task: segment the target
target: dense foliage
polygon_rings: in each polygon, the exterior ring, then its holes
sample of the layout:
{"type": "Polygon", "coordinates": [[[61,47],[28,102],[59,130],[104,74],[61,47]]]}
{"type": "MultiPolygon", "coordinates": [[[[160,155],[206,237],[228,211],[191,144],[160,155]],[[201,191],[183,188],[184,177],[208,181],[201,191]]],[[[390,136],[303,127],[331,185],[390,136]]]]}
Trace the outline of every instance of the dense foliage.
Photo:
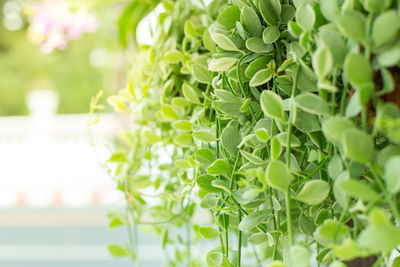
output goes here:
{"type": "MultiPolygon", "coordinates": [[[[398,266],[400,259],[391,260],[390,254],[400,243],[398,196],[400,189],[400,114],[399,106],[400,22],[400,2],[388,0],[214,0],[207,7],[199,1],[163,1],[164,11],[159,15],[153,45],[139,47],[127,88],[108,100],[117,110],[132,114],[133,128],[121,135],[124,145],[109,159],[108,164],[127,200],[127,214],[110,214],[111,226],[128,225],[130,230],[144,224],[162,235],[162,247],[169,251],[168,265],[173,266],[229,266],[302,266],[325,264],[332,266],[355,266],[365,257],[370,266],[398,266]],[[199,238],[216,239],[214,247],[199,258],[191,257],[191,247],[199,238]],[[199,222],[199,210],[211,213],[211,221],[199,222]],[[185,227],[187,232],[174,230],[185,227]]],[[[129,255],[136,258],[135,231],[131,231],[133,241],[124,246],[110,245],[110,250],[114,256],[129,255]]]]}

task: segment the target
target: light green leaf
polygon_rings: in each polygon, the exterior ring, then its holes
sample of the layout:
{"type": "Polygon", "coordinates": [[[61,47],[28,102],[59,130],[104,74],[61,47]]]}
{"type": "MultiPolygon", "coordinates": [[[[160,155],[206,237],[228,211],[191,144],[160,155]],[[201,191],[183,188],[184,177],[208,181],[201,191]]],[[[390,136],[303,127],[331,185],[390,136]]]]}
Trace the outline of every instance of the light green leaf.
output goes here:
{"type": "Polygon", "coordinates": [[[337,25],[339,29],[344,36],[354,40],[357,41],[361,41],[361,42],[365,40],[366,32],[366,20],[364,16],[360,13],[356,11],[352,10],[347,10],[337,18],[337,25]]]}
{"type": "Polygon", "coordinates": [[[214,92],[215,94],[221,101],[231,103],[235,103],[240,102],[240,98],[237,97],[230,92],[226,90],[220,89],[215,89],[214,92]]]}
{"type": "MultiPolygon", "coordinates": [[[[277,135],[277,139],[278,139],[280,144],[283,146],[287,147],[287,140],[288,136],[287,132],[282,132],[277,135]]],[[[291,138],[290,147],[297,147],[301,146],[301,142],[300,141],[295,135],[291,134],[291,138]]]]}
{"type": "Polygon", "coordinates": [[[219,188],[212,186],[212,182],[217,179],[215,177],[211,175],[204,174],[196,178],[196,180],[197,184],[201,190],[202,190],[209,193],[218,193],[224,191],[219,188]]]}
{"type": "Polygon", "coordinates": [[[294,245],[296,246],[292,246],[289,251],[290,266],[293,267],[309,267],[310,265],[310,258],[311,254],[309,250],[309,249],[299,245],[294,245]]]}
{"type": "Polygon", "coordinates": [[[254,75],[249,84],[251,85],[249,86],[259,86],[264,84],[271,80],[273,75],[273,71],[269,69],[261,69],[254,75]]]}
{"type": "Polygon", "coordinates": [[[113,153],[107,161],[108,162],[119,162],[117,163],[127,162],[127,158],[125,154],[123,153],[116,152],[118,153],[113,153]]]}
{"type": "Polygon", "coordinates": [[[319,96],[315,94],[309,93],[304,93],[295,97],[295,103],[297,107],[309,113],[319,115],[329,115],[330,111],[329,104],[319,96]]]}
{"type": "Polygon", "coordinates": [[[240,19],[240,11],[238,7],[239,6],[231,6],[227,8],[220,13],[217,19],[217,22],[221,25],[229,29],[231,29],[235,27],[236,25],[236,21],[239,21],[240,19]]]}
{"type": "Polygon", "coordinates": [[[246,157],[246,159],[254,164],[258,165],[262,165],[266,163],[267,162],[263,160],[259,157],[255,155],[245,151],[240,151],[240,152],[245,159],[246,157]]]}
{"type": "Polygon", "coordinates": [[[148,129],[144,129],[142,137],[143,135],[144,141],[148,144],[153,144],[162,141],[161,137],[156,134],[152,131],[148,129]]]}
{"type": "Polygon", "coordinates": [[[246,48],[250,50],[251,51],[261,54],[266,54],[272,52],[274,48],[273,45],[264,43],[263,39],[262,38],[258,38],[254,37],[253,38],[247,39],[246,42],[246,48]]]}
{"type": "Polygon", "coordinates": [[[187,147],[193,146],[193,143],[192,134],[181,134],[177,135],[174,141],[174,143],[178,145],[178,146],[187,147]]]}
{"type": "Polygon", "coordinates": [[[241,141],[241,137],[236,127],[232,126],[227,126],[223,131],[220,138],[221,138],[221,142],[223,147],[232,155],[236,155],[238,151],[238,145],[239,145],[241,141]]]}
{"type": "Polygon", "coordinates": [[[109,244],[108,247],[108,249],[110,253],[113,257],[123,257],[128,255],[128,251],[124,248],[116,244],[109,244]]]}
{"type": "Polygon", "coordinates": [[[304,30],[310,31],[312,30],[316,20],[316,16],[315,13],[313,9],[310,5],[307,4],[305,5],[300,6],[296,13],[296,20],[297,24],[301,26],[304,30]]]}
{"type": "Polygon", "coordinates": [[[182,52],[175,50],[171,50],[166,53],[164,59],[170,63],[175,64],[181,62],[183,60],[183,56],[182,52]]]}
{"type": "Polygon", "coordinates": [[[216,229],[212,227],[208,226],[200,226],[198,229],[199,234],[204,238],[207,239],[213,239],[219,236],[219,231],[216,229]]]}
{"type": "Polygon", "coordinates": [[[207,173],[211,175],[218,175],[229,174],[232,172],[232,168],[226,161],[221,159],[216,159],[207,169],[207,173]]]}
{"type": "Polygon", "coordinates": [[[340,13],[339,8],[337,2],[337,0],[323,0],[325,1],[321,1],[320,4],[321,11],[324,17],[331,22],[335,22],[340,13]]]}
{"type": "Polygon", "coordinates": [[[236,58],[227,57],[224,57],[220,58],[211,60],[208,66],[208,70],[211,71],[216,72],[227,71],[239,60],[236,58]]]}
{"type": "Polygon", "coordinates": [[[269,233],[260,233],[260,232],[252,235],[248,238],[248,242],[253,243],[251,244],[257,245],[261,244],[266,243],[270,246],[274,244],[274,240],[273,236],[269,233]]]}
{"type": "Polygon", "coordinates": [[[369,186],[364,183],[361,182],[354,179],[345,179],[338,182],[338,187],[342,190],[347,194],[358,199],[360,199],[366,201],[376,201],[380,199],[380,196],[369,186]]]}
{"type": "Polygon", "coordinates": [[[343,117],[337,116],[333,117],[330,117],[322,123],[322,129],[325,136],[332,141],[336,142],[341,141],[342,136],[344,132],[350,128],[354,128],[355,127],[353,123],[348,119],[343,117]]]}
{"type": "Polygon", "coordinates": [[[364,0],[360,2],[364,4],[365,9],[372,13],[380,13],[389,7],[391,6],[392,0],[364,0]]]}
{"type": "Polygon", "coordinates": [[[181,159],[177,159],[179,160],[175,160],[174,163],[175,166],[181,169],[185,169],[192,168],[194,167],[192,165],[188,163],[188,161],[181,159]]]}
{"type": "Polygon", "coordinates": [[[329,47],[327,47],[323,45],[318,47],[313,56],[312,61],[314,69],[316,73],[320,80],[323,80],[331,71],[333,67],[333,58],[332,54],[328,48],[329,47]]]}
{"type": "Polygon", "coordinates": [[[181,120],[173,123],[173,128],[177,129],[177,130],[185,132],[189,132],[192,131],[193,123],[190,122],[185,120],[181,120]]]}
{"type": "Polygon", "coordinates": [[[209,143],[215,141],[216,139],[214,135],[214,134],[209,131],[203,130],[198,130],[200,131],[193,132],[193,137],[201,141],[209,143]]]}
{"type": "Polygon", "coordinates": [[[233,41],[230,38],[223,34],[217,33],[212,33],[211,36],[214,41],[218,46],[227,51],[240,51],[233,41]]]}
{"type": "Polygon", "coordinates": [[[265,114],[270,117],[276,119],[283,121],[285,120],[283,105],[283,102],[281,97],[275,93],[271,91],[264,90],[261,95],[260,101],[261,107],[264,113],[265,114]]]}
{"type": "Polygon", "coordinates": [[[280,142],[277,137],[273,137],[271,141],[271,151],[272,159],[275,160],[279,158],[281,154],[282,150],[282,146],[280,142]]]}
{"type": "Polygon", "coordinates": [[[263,39],[264,43],[269,44],[271,44],[278,40],[280,36],[280,32],[278,27],[276,26],[272,26],[264,29],[263,34],[263,39]]]}
{"type": "Polygon", "coordinates": [[[263,220],[269,215],[269,212],[264,210],[260,211],[256,211],[251,213],[243,218],[238,227],[240,231],[248,231],[254,228],[264,221],[263,220]]]}
{"type": "Polygon", "coordinates": [[[320,180],[314,180],[307,182],[296,197],[297,200],[304,202],[310,205],[315,205],[320,203],[326,199],[330,191],[330,187],[328,183],[326,181],[320,180]]]}
{"type": "Polygon", "coordinates": [[[213,151],[207,148],[203,148],[198,150],[195,152],[195,157],[198,162],[203,165],[205,165],[207,166],[212,164],[215,160],[215,156],[213,151]]]}
{"type": "Polygon", "coordinates": [[[371,162],[374,155],[374,143],[372,137],[360,130],[352,128],[345,131],[342,136],[342,143],[345,155],[349,158],[357,162],[362,163],[366,163],[371,162]]]}
{"type": "Polygon", "coordinates": [[[338,242],[345,237],[348,232],[348,227],[345,225],[335,220],[331,219],[328,219],[324,220],[323,224],[318,227],[314,234],[315,239],[322,244],[327,245],[333,244],[335,240],[335,236],[338,242]]]}
{"type": "Polygon", "coordinates": [[[383,45],[387,43],[392,40],[396,36],[398,32],[400,27],[399,20],[399,16],[395,10],[390,10],[383,13],[376,18],[373,24],[372,31],[372,38],[374,45],[378,47],[383,45]]]}
{"type": "Polygon", "coordinates": [[[263,128],[257,128],[259,129],[255,130],[255,133],[258,139],[259,140],[264,143],[266,143],[269,139],[270,137],[268,132],[267,129],[263,128]]]}
{"type": "Polygon", "coordinates": [[[290,172],[287,166],[282,162],[277,160],[272,160],[274,161],[271,161],[266,170],[265,176],[267,181],[270,186],[283,192],[287,192],[286,191],[290,184],[294,179],[293,175],[290,172]]]}
{"type": "Polygon", "coordinates": [[[393,194],[400,192],[400,156],[393,156],[386,162],[385,166],[384,179],[387,187],[389,191],[393,194]]]}
{"type": "Polygon", "coordinates": [[[261,1],[258,1],[258,8],[263,18],[267,24],[272,25],[276,25],[278,24],[280,19],[281,9],[280,1],[278,0],[265,0],[261,1]]]}
{"type": "Polygon", "coordinates": [[[245,73],[246,77],[251,78],[256,74],[259,70],[267,68],[267,64],[272,60],[272,57],[270,56],[262,56],[258,57],[250,63],[246,69],[245,73]]]}
{"type": "Polygon", "coordinates": [[[186,83],[185,82],[182,86],[182,91],[185,98],[186,99],[191,102],[196,104],[200,104],[200,101],[198,96],[194,88],[188,84],[186,83]]]}
{"type": "Polygon", "coordinates": [[[262,28],[261,23],[257,14],[253,9],[253,8],[246,6],[245,5],[242,9],[240,18],[244,29],[248,32],[250,36],[255,37],[260,37],[262,32],[262,28]]]}
{"type": "Polygon", "coordinates": [[[349,81],[356,89],[360,89],[364,84],[372,82],[373,75],[373,71],[370,62],[361,54],[357,53],[351,53],[346,56],[344,67],[344,73],[349,81]]]}
{"type": "Polygon", "coordinates": [[[200,65],[196,64],[195,63],[192,67],[192,72],[193,76],[198,82],[207,84],[211,84],[212,78],[210,72],[204,67],[200,65]]]}

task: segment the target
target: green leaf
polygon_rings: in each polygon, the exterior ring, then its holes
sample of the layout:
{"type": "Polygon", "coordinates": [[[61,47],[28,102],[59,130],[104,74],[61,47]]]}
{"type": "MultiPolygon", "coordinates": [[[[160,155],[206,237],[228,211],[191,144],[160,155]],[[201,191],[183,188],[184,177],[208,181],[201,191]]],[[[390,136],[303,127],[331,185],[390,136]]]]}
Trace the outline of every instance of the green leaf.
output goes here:
{"type": "Polygon", "coordinates": [[[380,13],[389,7],[391,6],[392,0],[364,0],[360,2],[362,2],[366,10],[367,10],[372,13],[380,13]]]}
{"type": "Polygon", "coordinates": [[[331,71],[333,67],[333,58],[332,54],[328,48],[329,47],[327,47],[323,45],[318,47],[313,56],[312,62],[315,71],[320,80],[323,80],[331,71]]]}
{"type": "Polygon", "coordinates": [[[181,159],[177,159],[179,160],[175,160],[174,163],[175,166],[181,169],[185,169],[192,168],[194,167],[192,165],[188,163],[188,161],[181,159]]]}
{"type": "Polygon", "coordinates": [[[218,175],[229,174],[232,172],[232,168],[226,161],[221,159],[216,159],[207,169],[207,173],[211,175],[218,175]]]}
{"type": "Polygon", "coordinates": [[[262,165],[266,163],[267,162],[263,160],[257,156],[248,152],[244,151],[240,151],[240,152],[245,159],[246,157],[246,159],[254,164],[258,165],[262,165]]]}
{"type": "Polygon", "coordinates": [[[321,130],[321,126],[318,117],[309,113],[298,110],[296,113],[296,118],[294,124],[296,128],[305,133],[309,133],[319,131],[321,130]]]}
{"type": "Polygon", "coordinates": [[[213,133],[210,132],[205,130],[201,130],[199,131],[193,132],[193,137],[201,141],[209,143],[215,141],[216,139],[213,133]]]}
{"type": "Polygon", "coordinates": [[[290,172],[287,166],[282,162],[277,160],[272,160],[274,161],[271,161],[266,170],[265,176],[267,181],[270,186],[283,192],[287,192],[286,191],[290,184],[294,179],[293,175],[290,172]]]}
{"type": "Polygon", "coordinates": [[[212,227],[208,226],[200,226],[198,229],[199,234],[204,238],[207,239],[213,239],[219,236],[219,231],[216,229],[212,227]]]}
{"type": "Polygon", "coordinates": [[[344,73],[349,81],[355,88],[359,90],[367,83],[372,82],[373,76],[373,71],[370,62],[361,54],[357,53],[351,53],[346,56],[344,67],[344,73]]]}
{"type": "Polygon", "coordinates": [[[354,179],[345,179],[338,182],[338,187],[342,190],[347,194],[358,199],[360,199],[366,201],[376,201],[380,199],[380,196],[369,186],[364,183],[361,182],[354,179]]]}
{"type": "Polygon", "coordinates": [[[246,40],[246,48],[250,50],[251,51],[261,54],[265,54],[270,53],[274,49],[273,45],[264,43],[263,39],[261,38],[252,37],[252,38],[246,40]]]}
{"type": "Polygon", "coordinates": [[[336,142],[341,141],[343,133],[350,128],[354,128],[355,127],[353,123],[349,120],[346,118],[338,116],[334,116],[336,117],[331,117],[324,121],[323,121],[322,125],[322,129],[325,136],[332,141],[336,142]]]}
{"type": "Polygon", "coordinates": [[[329,104],[319,96],[315,94],[309,93],[304,93],[295,97],[295,103],[297,107],[309,113],[319,115],[329,115],[330,111],[329,104]]]}
{"type": "Polygon", "coordinates": [[[205,165],[207,166],[212,164],[215,160],[215,156],[213,151],[207,148],[203,148],[198,150],[195,152],[195,157],[198,162],[203,165],[205,165]]]}
{"type": "Polygon", "coordinates": [[[182,52],[175,50],[171,50],[166,53],[164,57],[167,62],[174,64],[181,62],[183,60],[183,56],[182,52]]]}
{"type": "Polygon", "coordinates": [[[325,1],[321,1],[320,4],[321,11],[324,17],[331,22],[335,22],[340,13],[338,5],[337,0],[323,0],[325,1]]]}
{"type": "Polygon", "coordinates": [[[396,42],[396,44],[384,50],[379,54],[377,56],[377,61],[381,67],[392,67],[400,63],[400,40],[396,42]]]}
{"type": "Polygon", "coordinates": [[[399,22],[399,16],[395,10],[389,10],[379,15],[375,20],[373,24],[372,31],[372,39],[375,46],[379,47],[389,42],[394,39],[398,32],[400,27],[399,22]]]}
{"type": "Polygon", "coordinates": [[[255,130],[255,133],[258,139],[259,140],[264,143],[266,143],[269,139],[270,137],[268,132],[267,129],[263,128],[257,128],[259,129],[255,130]]]}
{"type": "Polygon", "coordinates": [[[278,40],[280,36],[280,32],[278,27],[276,26],[272,26],[264,29],[263,34],[263,39],[264,43],[269,44],[271,44],[278,40]]]}
{"type": "Polygon", "coordinates": [[[269,212],[265,210],[261,210],[263,211],[257,211],[253,212],[248,215],[244,217],[238,226],[238,229],[241,231],[249,231],[257,226],[261,223],[262,223],[265,218],[269,215],[269,212]]]}
{"type": "Polygon", "coordinates": [[[400,192],[400,156],[393,156],[386,162],[385,167],[384,178],[386,185],[387,189],[393,194],[400,192]]]}
{"type": "Polygon", "coordinates": [[[116,244],[109,244],[108,247],[108,249],[110,253],[113,257],[123,257],[128,255],[128,251],[124,248],[116,244]]]}
{"type": "Polygon", "coordinates": [[[345,237],[348,232],[348,227],[345,225],[335,220],[331,219],[328,219],[324,220],[323,224],[318,227],[314,234],[315,239],[322,244],[327,245],[329,245],[335,242],[335,238],[338,242],[339,241],[345,237]]]}
{"type": "Polygon", "coordinates": [[[269,69],[261,69],[254,75],[249,84],[251,85],[249,86],[259,86],[264,84],[271,80],[273,75],[273,71],[269,69]]]}
{"type": "MultiPolygon", "coordinates": [[[[277,135],[277,139],[278,139],[280,144],[283,146],[287,147],[287,140],[288,136],[287,132],[282,132],[277,135]]],[[[290,147],[297,147],[301,146],[301,142],[300,141],[295,135],[291,134],[291,138],[290,147]]]]}
{"type": "Polygon", "coordinates": [[[296,197],[297,200],[304,202],[310,205],[315,205],[320,203],[326,199],[330,191],[330,187],[328,183],[326,181],[320,180],[313,180],[306,183],[296,197]]]}
{"type": "Polygon", "coordinates": [[[231,6],[222,11],[219,15],[217,19],[217,22],[221,25],[229,29],[231,29],[235,27],[236,25],[236,21],[239,21],[240,19],[240,11],[238,7],[239,6],[231,6]]]}
{"type": "Polygon", "coordinates": [[[239,145],[241,141],[241,137],[236,127],[232,126],[227,126],[223,131],[220,138],[221,140],[222,145],[226,151],[227,150],[231,155],[236,155],[238,151],[238,145],[239,145]]]}
{"type": "Polygon", "coordinates": [[[272,57],[270,56],[261,56],[259,57],[258,57],[250,63],[246,69],[245,73],[246,77],[251,78],[260,70],[266,68],[268,63],[272,60],[272,57]]]}
{"type": "Polygon", "coordinates": [[[118,163],[127,162],[127,159],[125,154],[123,153],[113,153],[107,161],[108,162],[116,162],[118,163]]]}
{"type": "Polygon", "coordinates": [[[370,224],[366,229],[362,230],[358,237],[357,242],[360,246],[367,249],[372,253],[389,253],[396,247],[400,244],[400,230],[389,222],[385,215],[383,210],[375,208],[370,213],[369,218],[370,224]]]}
{"type": "Polygon", "coordinates": [[[142,134],[144,141],[148,144],[153,144],[162,141],[161,137],[156,134],[152,131],[148,129],[145,129],[142,134]]]}
{"type": "Polygon", "coordinates": [[[210,71],[217,72],[228,71],[233,65],[237,63],[238,59],[236,58],[227,57],[224,57],[220,58],[211,60],[208,66],[208,70],[210,71]]]}
{"type": "Polygon", "coordinates": [[[190,132],[192,131],[193,123],[190,122],[185,120],[181,120],[173,123],[173,128],[174,128],[180,131],[186,132],[190,132]]]}
{"type": "Polygon", "coordinates": [[[246,6],[245,5],[242,9],[240,18],[241,20],[242,25],[246,32],[248,32],[250,36],[255,37],[260,37],[262,32],[262,28],[261,23],[257,14],[253,9],[253,8],[246,6]]]}
{"type": "Polygon", "coordinates": [[[175,110],[171,105],[165,104],[163,105],[162,106],[162,113],[165,118],[171,120],[177,120],[179,117],[175,110]]]}
{"type": "Polygon", "coordinates": [[[304,30],[309,31],[311,31],[312,30],[316,20],[316,16],[314,11],[312,7],[310,5],[306,4],[307,5],[303,5],[297,10],[296,15],[296,20],[297,24],[301,26],[304,30]]]}
{"type": "Polygon", "coordinates": [[[196,64],[195,63],[192,67],[192,74],[193,76],[198,82],[207,84],[211,84],[212,78],[210,72],[204,67],[200,65],[196,64]]]}
{"type": "Polygon", "coordinates": [[[366,32],[366,20],[364,16],[360,13],[356,11],[352,10],[347,10],[337,18],[337,25],[342,34],[346,37],[352,39],[356,41],[361,41],[361,42],[365,40],[366,32]]]}
{"type": "Polygon", "coordinates": [[[262,1],[258,1],[258,8],[265,22],[270,25],[276,25],[278,24],[280,19],[281,9],[280,1],[278,0],[264,0],[262,1]]]}
{"type": "Polygon", "coordinates": [[[197,104],[200,104],[200,101],[198,96],[194,88],[190,85],[186,83],[185,82],[182,86],[182,91],[185,98],[186,99],[190,102],[197,104]]]}
{"type": "Polygon", "coordinates": [[[178,146],[187,147],[193,146],[193,143],[192,134],[181,134],[177,135],[174,141],[174,143],[178,145],[178,146]]]}
{"type": "Polygon", "coordinates": [[[211,36],[214,41],[218,46],[227,51],[240,51],[233,41],[230,38],[223,34],[217,33],[212,33],[211,36]]]}
{"type": "Polygon", "coordinates": [[[197,37],[196,31],[194,26],[192,22],[189,20],[188,20],[185,22],[184,29],[185,36],[187,36],[191,38],[196,39],[197,37]]]}
{"type": "Polygon", "coordinates": [[[283,4],[282,6],[281,15],[281,24],[286,24],[290,21],[295,17],[295,12],[296,12],[295,8],[291,5],[287,4],[283,4]]]}
{"type": "Polygon", "coordinates": [[[276,260],[277,261],[273,261],[269,263],[268,264],[266,267],[287,267],[282,261],[276,260]]]}
{"type": "Polygon", "coordinates": [[[365,249],[361,248],[353,239],[349,238],[347,238],[343,243],[339,245],[334,247],[334,251],[336,256],[343,260],[349,261],[353,259],[358,258],[367,257],[368,253],[365,249]]]}
{"type": "Polygon", "coordinates": [[[272,159],[275,160],[279,158],[281,154],[282,150],[282,146],[280,142],[277,137],[273,137],[271,141],[271,151],[272,159]]]}
{"type": "Polygon", "coordinates": [[[257,245],[261,244],[266,243],[270,246],[274,244],[275,241],[273,237],[270,233],[266,232],[268,233],[256,233],[252,235],[248,238],[248,242],[253,243],[251,244],[257,245]]]}
{"type": "Polygon", "coordinates": [[[290,248],[289,252],[290,266],[293,267],[309,267],[310,265],[310,253],[309,249],[299,245],[295,245],[291,247],[290,248]]]}
{"type": "Polygon", "coordinates": [[[226,90],[220,89],[215,89],[214,92],[215,94],[221,101],[231,103],[235,103],[240,102],[240,98],[237,97],[230,92],[226,90]]]}
{"type": "Polygon", "coordinates": [[[210,192],[214,193],[218,193],[224,191],[219,188],[212,186],[212,182],[217,179],[215,177],[211,175],[204,174],[202,175],[197,177],[196,181],[199,188],[206,192],[210,193],[210,192]]]}
{"type": "Polygon", "coordinates": [[[265,115],[269,117],[283,121],[285,120],[285,118],[283,106],[283,102],[281,97],[275,93],[271,91],[264,90],[261,95],[260,101],[261,107],[265,115]]]}
{"type": "Polygon", "coordinates": [[[360,130],[352,128],[345,131],[342,136],[342,143],[345,155],[349,158],[357,162],[362,163],[366,163],[371,162],[374,155],[374,143],[372,137],[360,130]]]}

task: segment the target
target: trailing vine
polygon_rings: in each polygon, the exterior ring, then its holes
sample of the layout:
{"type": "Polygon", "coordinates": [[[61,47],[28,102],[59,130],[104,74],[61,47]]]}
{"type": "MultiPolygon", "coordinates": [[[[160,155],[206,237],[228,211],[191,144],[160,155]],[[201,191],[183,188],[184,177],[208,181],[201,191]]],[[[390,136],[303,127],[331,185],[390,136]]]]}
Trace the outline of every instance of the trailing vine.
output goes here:
{"type": "MultiPolygon", "coordinates": [[[[225,266],[311,266],[325,264],[332,266],[356,266],[364,258],[377,266],[399,266],[400,258],[389,257],[400,243],[398,196],[400,189],[400,132],[399,69],[400,59],[399,18],[400,2],[388,0],[215,0],[206,6],[200,1],[162,1],[164,11],[159,15],[152,45],[138,47],[128,87],[109,99],[116,110],[131,114],[133,128],[121,135],[122,145],[109,161],[119,188],[126,196],[128,214],[113,213],[110,225],[147,226],[162,236],[162,247],[173,254],[168,259],[169,266],[225,266]],[[214,248],[198,258],[193,256],[192,246],[200,239],[215,239],[214,248]],[[210,213],[210,220],[199,220],[197,214],[210,213]]],[[[109,250],[116,256],[137,256],[133,244],[124,246],[112,245],[109,250]]]]}

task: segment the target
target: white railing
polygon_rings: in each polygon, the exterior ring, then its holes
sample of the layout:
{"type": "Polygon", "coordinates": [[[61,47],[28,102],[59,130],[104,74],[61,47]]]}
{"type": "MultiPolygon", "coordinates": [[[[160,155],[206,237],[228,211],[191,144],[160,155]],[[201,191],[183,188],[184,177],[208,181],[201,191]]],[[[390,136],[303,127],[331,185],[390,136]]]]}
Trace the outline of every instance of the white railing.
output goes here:
{"type": "Polygon", "coordinates": [[[124,128],[124,122],[120,116],[117,117],[111,114],[102,114],[100,123],[90,127],[91,135],[96,146],[96,153],[90,144],[88,130],[88,114],[64,115],[55,114],[57,107],[58,97],[53,91],[43,90],[37,90],[30,94],[27,98],[31,116],[23,116],[0,117],[0,207],[29,206],[80,206],[110,204],[115,202],[121,197],[115,188],[115,184],[112,180],[101,168],[97,157],[104,161],[108,156],[110,151],[100,144],[108,144],[120,129],[124,128]]]}

